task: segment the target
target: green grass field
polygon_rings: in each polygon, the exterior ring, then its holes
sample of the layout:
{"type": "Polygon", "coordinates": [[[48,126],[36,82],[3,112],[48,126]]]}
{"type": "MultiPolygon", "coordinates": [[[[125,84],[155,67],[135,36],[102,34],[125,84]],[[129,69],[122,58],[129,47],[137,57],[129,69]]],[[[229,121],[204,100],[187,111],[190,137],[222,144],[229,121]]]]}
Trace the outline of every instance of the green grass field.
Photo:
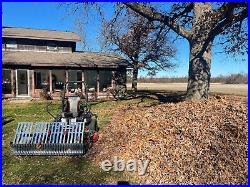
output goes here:
{"type": "MultiPolygon", "coordinates": [[[[112,177],[113,180],[119,180],[120,174],[104,172],[96,165],[93,164],[86,161],[84,157],[51,157],[38,156],[34,157],[18,157],[10,155],[10,148],[9,144],[12,140],[13,136],[13,130],[17,122],[28,121],[51,121],[52,119],[50,115],[45,111],[46,101],[42,102],[16,103],[3,102],[3,128],[2,137],[3,143],[2,168],[3,174],[2,176],[4,184],[25,183],[52,183],[56,184],[61,183],[67,183],[71,184],[76,183],[104,183],[112,177]]],[[[112,113],[106,113],[101,111],[110,107],[112,107],[112,102],[108,103],[102,103],[93,105],[93,110],[97,112],[99,125],[101,129],[111,121],[112,113]]],[[[60,102],[53,102],[50,108],[54,114],[59,112],[60,102]]]]}

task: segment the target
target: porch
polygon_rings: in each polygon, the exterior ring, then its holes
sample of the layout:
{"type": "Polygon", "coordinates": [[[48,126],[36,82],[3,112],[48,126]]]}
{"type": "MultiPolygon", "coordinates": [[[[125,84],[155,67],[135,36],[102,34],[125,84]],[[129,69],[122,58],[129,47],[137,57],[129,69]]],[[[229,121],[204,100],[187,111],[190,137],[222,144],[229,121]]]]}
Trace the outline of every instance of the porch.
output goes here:
{"type": "MultiPolygon", "coordinates": [[[[109,90],[115,87],[115,85],[126,84],[126,75],[127,61],[113,54],[96,53],[86,52],[60,53],[60,54],[49,52],[15,51],[17,52],[9,51],[4,51],[2,57],[2,98],[40,98],[44,92],[49,93],[52,98],[58,98],[63,88],[63,83],[70,81],[85,81],[87,84],[90,97],[97,99],[103,97],[111,97],[109,90]]],[[[78,84],[77,88],[83,91],[86,89],[83,84],[78,84]]]]}
{"type": "Polygon", "coordinates": [[[77,84],[77,89],[79,89],[83,92],[87,89],[89,94],[89,98],[99,99],[105,97],[112,97],[110,90],[114,88],[116,83],[116,75],[117,71],[110,69],[98,69],[94,70],[90,69],[79,70],[65,69],[2,69],[2,98],[41,98],[45,92],[50,95],[54,99],[60,98],[63,88],[63,84],[68,81],[85,81],[89,87],[86,89],[84,84],[77,84]]]}

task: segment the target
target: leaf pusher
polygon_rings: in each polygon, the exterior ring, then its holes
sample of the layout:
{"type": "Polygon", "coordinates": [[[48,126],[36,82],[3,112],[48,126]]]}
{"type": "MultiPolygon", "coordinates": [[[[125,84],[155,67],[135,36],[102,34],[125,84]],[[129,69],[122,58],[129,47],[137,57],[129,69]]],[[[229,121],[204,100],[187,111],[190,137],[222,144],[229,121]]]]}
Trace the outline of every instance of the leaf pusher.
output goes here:
{"type": "Polygon", "coordinates": [[[88,102],[87,84],[82,81],[71,81],[65,83],[62,96],[61,112],[58,116],[54,116],[49,110],[49,105],[46,106],[47,112],[55,119],[51,122],[19,122],[15,130],[13,142],[10,143],[13,150],[14,155],[84,155],[90,147],[98,140],[98,136],[97,116],[91,112],[88,102]],[[76,86],[83,83],[85,87],[85,93],[83,94],[76,86]]]}

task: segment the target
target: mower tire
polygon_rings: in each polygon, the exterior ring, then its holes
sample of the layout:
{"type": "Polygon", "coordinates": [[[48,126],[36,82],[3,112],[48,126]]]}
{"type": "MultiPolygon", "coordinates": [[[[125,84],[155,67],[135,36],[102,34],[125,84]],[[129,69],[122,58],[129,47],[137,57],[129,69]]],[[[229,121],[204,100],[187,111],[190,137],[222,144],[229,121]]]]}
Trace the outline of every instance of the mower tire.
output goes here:
{"type": "Polygon", "coordinates": [[[91,118],[91,121],[88,126],[89,126],[89,129],[93,131],[98,131],[99,130],[97,126],[97,120],[95,118],[91,118]]]}

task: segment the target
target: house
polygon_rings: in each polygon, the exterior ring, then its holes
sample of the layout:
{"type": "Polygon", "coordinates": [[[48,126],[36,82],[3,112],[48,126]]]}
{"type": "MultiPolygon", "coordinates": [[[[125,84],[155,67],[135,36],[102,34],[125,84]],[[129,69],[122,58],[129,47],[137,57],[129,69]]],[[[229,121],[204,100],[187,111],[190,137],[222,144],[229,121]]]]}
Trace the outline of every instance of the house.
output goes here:
{"type": "MultiPolygon", "coordinates": [[[[53,30],[46,30],[25,28],[3,27],[2,32],[2,98],[39,98],[44,89],[54,98],[59,97],[63,87],[63,83],[67,81],[86,81],[88,88],[96,98],[105,97],[108,93],[107,92],[108,88],[113,88],[118,84],[126,85],[126,71],[127,65],[126,60],[114,54],[99,53],[91,52],[84,52],[76,51],[76,43],[80,41],[80,37],[76,33],[70,32],[65,32],[53,30]]],[[[76,86],[84,92],[84,84],[81,83],[76,86]]]]}

